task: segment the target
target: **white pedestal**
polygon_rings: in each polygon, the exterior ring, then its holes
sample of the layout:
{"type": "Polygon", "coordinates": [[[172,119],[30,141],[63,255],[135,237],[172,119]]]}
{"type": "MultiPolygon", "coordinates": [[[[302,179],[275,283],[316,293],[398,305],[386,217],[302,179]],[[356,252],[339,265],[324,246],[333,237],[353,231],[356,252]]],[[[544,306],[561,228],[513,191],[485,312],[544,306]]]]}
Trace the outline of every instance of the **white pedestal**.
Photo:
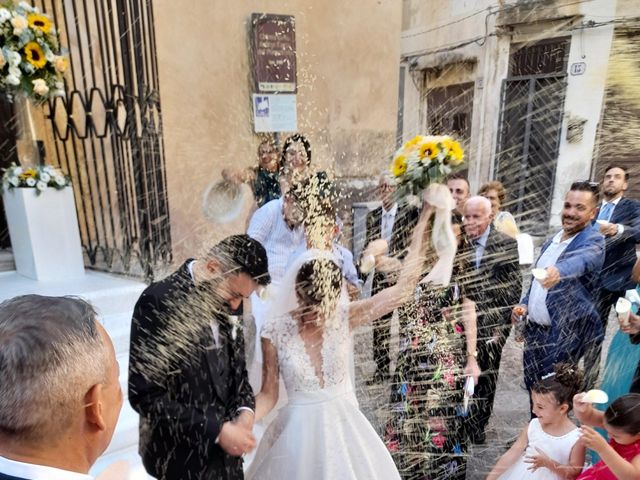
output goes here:
{"type": "Polygon", "coordinates": [[[47,281],[72,279],[84,276],[84,265],[72,187],[67,187],[61,190],[47,188],[38,196],[34,188],[17,188],[4,192],[3,199],[16,269],[19,274],[37,280],[47,281]]]}

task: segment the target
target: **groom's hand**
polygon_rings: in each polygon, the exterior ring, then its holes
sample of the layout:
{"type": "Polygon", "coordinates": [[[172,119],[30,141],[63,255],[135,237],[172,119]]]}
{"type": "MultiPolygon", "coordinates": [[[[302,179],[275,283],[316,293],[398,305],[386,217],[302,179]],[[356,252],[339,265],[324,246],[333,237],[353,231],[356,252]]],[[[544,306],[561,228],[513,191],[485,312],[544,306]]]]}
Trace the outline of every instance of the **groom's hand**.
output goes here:
{"type": "Polygon", "coordinates": [[[240,456],[253,450],[256,444],[255,438],[250,430],[243,425],[233,422],[225,422],[219,434],[218,442],[221,448],[228,454],[234,456],[240,456]]]}

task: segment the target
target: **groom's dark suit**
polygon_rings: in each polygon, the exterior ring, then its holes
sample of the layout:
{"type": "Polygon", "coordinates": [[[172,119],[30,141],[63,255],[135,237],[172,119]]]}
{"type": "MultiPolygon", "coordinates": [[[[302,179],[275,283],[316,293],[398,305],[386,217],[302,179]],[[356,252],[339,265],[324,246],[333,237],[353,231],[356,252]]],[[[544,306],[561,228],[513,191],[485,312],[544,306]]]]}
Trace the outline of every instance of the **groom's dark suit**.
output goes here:
{"type": "Polygon", "coordinates": [[[215,442],[223,424],[237,416],[239,407],[255,408],[253,394],[247,378],[242,331],[236,331],[225,314],[222,302],[213,300],[210,286],[206,289],[195,286],[188,268],[189,260],[176,272],[162,281],[150,285],[142,294],[135,307],[132,324],[129,372],[129,399],[133,407],[140,415],[140,452],[145,467],[150,474],[161,480],[243,479],[241,458],[230,456],[215,442]],[[215,341],[212,323],[219,325],[219,342],[215,341]]]}

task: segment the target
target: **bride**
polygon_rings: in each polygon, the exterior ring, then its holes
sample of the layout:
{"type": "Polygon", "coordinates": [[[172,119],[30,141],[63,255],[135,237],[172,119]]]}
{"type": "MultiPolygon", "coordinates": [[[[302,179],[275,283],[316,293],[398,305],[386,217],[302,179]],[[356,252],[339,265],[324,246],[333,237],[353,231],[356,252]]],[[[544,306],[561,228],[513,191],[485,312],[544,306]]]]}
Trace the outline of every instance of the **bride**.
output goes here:
{"type": "Polygon", "coordinates": [[[365,300],[349,302],[340,269],[329,252],[310,250],[297,259],[286,274],[274,304],[273,309],[262,330],[263,368],[263,386],[256,399],[256,421],[260,420],[274,408],[278,399],[278,379],[281,371],[287,392],[288,402],[266,430],[247,474],[248,480],[273,479],[400,479],[399,474],[386,447],[359,409],[350,375],[351,330],[393,311],[408,300],[419,278],[427,244],[432,207],[426,205],[413,232],[413,237],[396,284],[365,300]]]}

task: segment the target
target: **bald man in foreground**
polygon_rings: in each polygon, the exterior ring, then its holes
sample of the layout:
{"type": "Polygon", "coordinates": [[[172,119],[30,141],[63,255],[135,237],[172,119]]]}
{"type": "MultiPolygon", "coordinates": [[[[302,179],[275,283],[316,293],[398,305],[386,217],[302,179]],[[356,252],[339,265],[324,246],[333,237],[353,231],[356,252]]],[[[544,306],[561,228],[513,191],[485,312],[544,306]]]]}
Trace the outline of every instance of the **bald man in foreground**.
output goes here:
{"type": "Polygon", "coordinates": [[[465,233],[468,244],[464,253],[469,267],[463,285],[465,295],[477,304],[477,342],[478,350],[468,354],[475,355],[482,373],[474,393],[475,403],[471,409],[468,433],[472,442],[478,444],[485,443],[485,429],[492,411],[502,351],[511,327],[511,309],[519,300],[522,288],[522,277],[519,270],[517,244],[515,240],[491,227],[493,216],[490,200],[480,196],[473,196],[466,201],[463,208],[465,233]]]}

